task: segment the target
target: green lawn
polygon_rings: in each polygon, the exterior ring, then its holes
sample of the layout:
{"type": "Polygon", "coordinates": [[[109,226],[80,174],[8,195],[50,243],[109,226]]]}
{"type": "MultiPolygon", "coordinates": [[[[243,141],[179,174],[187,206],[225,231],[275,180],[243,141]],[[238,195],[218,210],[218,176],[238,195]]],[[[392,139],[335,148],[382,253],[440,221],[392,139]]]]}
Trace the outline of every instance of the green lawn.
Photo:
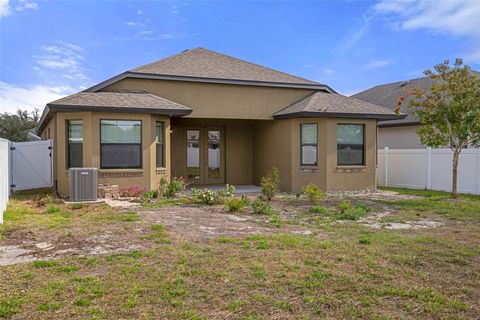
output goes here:
{"type": "MultiPolygon", "coordinates": [[[[352,219],[337,223],[341,213],[323,212],[319,213],[297,212],[291,198],[275,201],[276,213],[269,218],[275,222],[268,224],[276,234],[252,235],[240,238],[226,237],[202,241],[192,241],[178,236],[163,225],[152,224],[140,240],[149,243],[148,249],[116,254],[63,258],[49,261],[45,260],[0,267],[0,318],[62,319],[342,319],[480,319],[480,196],[466,196],[451,200],[446,193],[395,189],[387,189],[419,197],[406,200],[369,200],[364,203],[373,211],[384,208],[397,213],[388,217],[393,221],[408,221],[414,219],[437,219],[444,224],[436,228],[400,230],[372,229],[352,219]],[[315,231],[310,235],[282,233],[288,225],[298,223],[315,231]],[[297,214],[289,221],[287,210],[296,210],[297,214]]],[[[53,201],[44,194],[19,194],[12,199],[5,217],[5,225],[0,228],[0,246],[19,230],[65,234],[74,230],[90,234],[112,226],[133,230],[143,223],[135,213],[119,213],[105,206],[89,206],[75,209],[53,201]]],[[[318,205],[329,207],[337,205],[328,199],[318,205]]]]}

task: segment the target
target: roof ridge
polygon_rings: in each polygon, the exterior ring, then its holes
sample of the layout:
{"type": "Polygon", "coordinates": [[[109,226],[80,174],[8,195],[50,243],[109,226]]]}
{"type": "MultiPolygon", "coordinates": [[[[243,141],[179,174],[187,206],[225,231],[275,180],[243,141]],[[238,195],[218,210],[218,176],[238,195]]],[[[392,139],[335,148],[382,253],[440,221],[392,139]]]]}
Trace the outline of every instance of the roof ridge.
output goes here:
{"type": "MultiPolygon", "coordinates": [[[[253,62],[245,60],[226,54],[215,51],[201,47],[195,47],[197,48],[185,50],[176,54],[166,57],[162,59],[156,60],[150,63],[128,70],[127,72],[138,73],[146,73],[143,71],[138,71],[141,69],[147,68],[151,66],[154,66],[159,63],[187,53],[196,51],[201,52],[205,52],[219,56],[222,56],[228,59],[238,62],[248,64],[257,68],[261,69],[281,75],[285,76],[290,77],[299,81],[303,82],[307,82],[312,85],[324,85],[324,84],[311,80],[288,73],[281,71],[253,62]]],[[[270,81],[276,83],[285,83],[280,81],[270,81]]],[[[198,77],[201,78],[209,78],[207,77],[198,77]]]]}
{"type": "Polygon", "coordinates": [[[193,51],[199,49],[210,52],[230,58],[241,62],[248,63],[255,66],[279,73],[289,76],[294,77],[301,80],[308,81],[318,84],[323,84],[312,80],[304,78],[288,73],[281,71],[253,62],[252,62],[245,60],[226,54],[218,52],[201,47],[198,47],[192,50],[193,51]]]}
{"type": "Polygon", "coordinates": [[[172,58],[176,56],[178,56],[188,51],[192,51],[196,49],[198,48],[196,48],[194,49],[186,49],[182,51],[177,53],[152,62],[136,67],[132,69],[127,70],[127,72],[138,72],[134,70],[138,69],[143,68],[154,64],[164,60],[172,58]]]}
{"type": "Polygon", "coordinates": [[[286,109],[287,109],[295,104],[307,99],[308,98],[310,98],[311,99],[315,93],[322,91],[320,90],[316,90],[303,97],[296,100],[288,105],[277,111],[273,113],[273,115],[277,114],[286,109]]]}

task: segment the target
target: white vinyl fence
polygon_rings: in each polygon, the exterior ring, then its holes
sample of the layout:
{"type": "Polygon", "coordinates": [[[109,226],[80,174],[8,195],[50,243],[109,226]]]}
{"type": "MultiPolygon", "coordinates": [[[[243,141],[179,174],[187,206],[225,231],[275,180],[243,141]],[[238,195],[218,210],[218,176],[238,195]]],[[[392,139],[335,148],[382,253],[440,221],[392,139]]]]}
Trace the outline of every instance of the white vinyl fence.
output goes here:
{"type": "Polygon", "coordinates": [[[5,210],[8,202],[10,189],[9,191],[9,140],[0,139],[0,224],[4,223],[3,222],[3,213],[5,210]]]}
{"type": "MultiPolygon", "coordinates": [[[[385,148],[378,150],[378,184],[382,186],[401,187],[419,189],[426,189],[444,191],[451,191],[453,152],[449,149],[393,149],[385,148]]],[[[457,186],[459,193],[467,193],[480,195],[480,149],[466,149],[462,150],[459,161],[457,186]]]]}

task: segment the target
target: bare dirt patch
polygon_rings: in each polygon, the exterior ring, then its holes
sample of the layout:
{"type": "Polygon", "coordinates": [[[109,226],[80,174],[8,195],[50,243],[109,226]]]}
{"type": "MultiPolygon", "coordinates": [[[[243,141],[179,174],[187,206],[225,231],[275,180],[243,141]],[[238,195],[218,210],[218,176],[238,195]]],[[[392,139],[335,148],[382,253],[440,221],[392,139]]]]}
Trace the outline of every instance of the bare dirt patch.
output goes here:
{"type": "Polygon", "coordinates": [[[6,235],[6,239],[1,242],[0,249],[0,266],[8,265],[38,260],[47,260],[67,256],[80,256],[104,254],[123,252],[147,248],[151,245],[148,241],[142,240],[142,236],[148,234],[151,230],[146,226],[138,222],[138,226],[130,226],[119,223],[103,225],[101,229],[95,230],[94,227],[83,231],[81,227],[73,227],[60,230],[42,229],[38,229],[26,231],[22,228],[15,228],[9,231],[6,235]]]}
{"type": "Polygon", "coordinates": [[[392,230],[409,229],[424,229],[440,227],[446,223],[443,222],[426,219],[411,220],[399,221],[384,221],[383,219],[393,216],[392,212],[388,211],[383,212],[377,212],[371,213],[365,217],[359,220],[360,223],[371,228],[378,229],[388,229],[392,230]]]}
{"type": "Polygon", "coordinates": [[[286,225],[280,229],[264,225],[262,225],[262,217],[257,217],[250,214],[232,214],[225,212],[221,206],[211,206],[186,205],[180,206],[164,207],[152,210],[139,211],[140,216],[146,221],[153,223],[162,224],[179,236],[193,240],[203,240],[225,236],[233,237],[256,234],[268,234],[282,232],[287,232],[306,234],[310,234],[312,230],[295,226],[286,225]]]}

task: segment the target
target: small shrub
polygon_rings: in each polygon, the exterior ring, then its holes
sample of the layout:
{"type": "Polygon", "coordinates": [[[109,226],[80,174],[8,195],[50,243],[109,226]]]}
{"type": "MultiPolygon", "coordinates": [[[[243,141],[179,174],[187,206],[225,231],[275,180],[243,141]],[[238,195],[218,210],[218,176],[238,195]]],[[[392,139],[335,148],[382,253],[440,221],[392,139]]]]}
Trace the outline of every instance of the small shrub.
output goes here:
{"type": "Polygon", "coordinates": [[[283,225],[283,221],[281,217],[277,215],[273,215],[275,216],[272,216],[270,221],[269,223],[275,227],[279,228],[283,225]]]}
{"type": "Polygon", "coordinates": [[[144,192],[142,195],[143,198],[158,198],[159,192],[158,190],[152,190],[150,191],[144,192]]]}
{"type": "Polygon", "coordinates": [[[330,212],[329,211],[327,208],[316,205],[310,208],[310,212],[313,213],[328,215],[329,215],[330,212]]]}
{"type": "Polygon", "coordinates": [[[139,197],[145,192],[145,188],[142,188],[138,186],[127,186],[129,187],[124,187],[120,189],[120,195],[123,197],[139,197]]]}
{"type": "Polygon", "coordinates": [[[273,213],[273,208],[268,204],[260,199],[255,199],[251,204],[251,206],[253,213],[258,214],[268,215],[272,213],[273,213]]]}
{"type": "Polygon", "coordinates": [[[235,192],[235,187],[232,185],[226,184],[225,188],[221,191],[219,193],[221,197],[233,197],[235,192]]]}
{"type": "Polygon", "coordinates": [[[192,188],[191,193],[192,191],[192,196],[198,201],[205,204],[210,205],[221,203],[223,199],[218,192],[213,191],[208,189],[200,189],[192,188]]]}
{"type": "Polygon", "coordinates": [[[305,195],[312,206],[318,201],[324,198],[325,197],[325,193],[321,190],[319,186],[314,183],[310,183],[306,185],[302,188],[303,195],[304,194],[305,195]]]}
{"type": "Polygon", "coordinates": [[[47,210],[46,210],[48,214],[52,214],[60,212],[60,208],[53,204],[50,204],[47,208],[47,210]]]}
{"type": "Polygon", "coordinates": [[[85,206],[83,203],[75,203],[72,205],[72,209],[76,210],[81,209],[85,206]]]}
{"type": "Polygon", "coordinates": [[[339,206],[339,207],[341,211],[340,213],[336,215],[336,218],[340,220],[354,220],[354,221],[358,220],[362,217],[367,213],[367,209],[365,209],[365,206],[359,205],[361,206],[352,207],[348,204],[344,203],[340,205],[339,206]]]}
{"type": "Polygon", "coordinates": [[[263,177],[262,177],[260,185],[261,189],[261,193],[266,197],[266,199],[270,201],[279,191],[280,189],[280,174],[278,168],[274,167],[272,167],[268,173],[263,177]]]}
{"type": "Polygon", "coordinates": [[[179,177],[173,177],[170,182],[166,185],[163,195],[167,197],[175,197],[177,194],[185,189],[187,185],[186,181],[183,178],[179,177]]]}
{"type": "Polygon", "coordinates": [[[240,198],[233,198],[226,201],[225,206],[226,204],[226,209],[230,212],[238,212],[243,211],[244,207],[248,206],[249,202],[246,196],[244,195],[240,198]]]}

